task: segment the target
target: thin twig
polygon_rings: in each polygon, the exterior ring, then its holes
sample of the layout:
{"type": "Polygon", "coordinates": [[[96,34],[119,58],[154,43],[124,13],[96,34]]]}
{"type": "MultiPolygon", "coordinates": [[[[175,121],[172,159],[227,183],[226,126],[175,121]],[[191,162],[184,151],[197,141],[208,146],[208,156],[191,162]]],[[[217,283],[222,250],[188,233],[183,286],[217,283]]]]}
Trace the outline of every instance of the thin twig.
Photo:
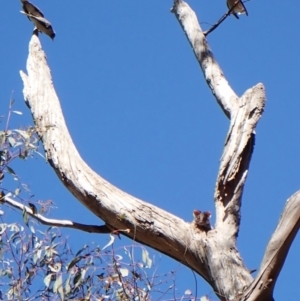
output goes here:
{"type": "MultiPolygon", "coordinates": [[[[92,233],[99,233],[103,234],[107,233],[111,233],[111,230],[105,225],[88,225],[74,222],[69,220],[65,220],[49,219],[38,213],[34,214],[31,208],[20,203],[16,201],[11,198],[12,195],[13,194],[9,193],[3,197],[1,201],[10,205],[13,207],[25,212],[38,221],[44,225],[53,226],[63,227],[77,229],[85,232],[92,233]]],[[[117,231],[121,231],[123,230],[119,230],[117,231]]]]}
{"type": "MultiPolygon", "coordinates": [[[[234,9],[239,3],[239,1],[236,1],[234,5],[216,22],[218,23],[216,23],[208,30],[202,33],[206,36],[213,31],[218,27],[219,27],[220,24],[223,23],[224,20],[231,14],[234,9]]],[[[243,1],[246,2],[248,1],[243,1]]]]}

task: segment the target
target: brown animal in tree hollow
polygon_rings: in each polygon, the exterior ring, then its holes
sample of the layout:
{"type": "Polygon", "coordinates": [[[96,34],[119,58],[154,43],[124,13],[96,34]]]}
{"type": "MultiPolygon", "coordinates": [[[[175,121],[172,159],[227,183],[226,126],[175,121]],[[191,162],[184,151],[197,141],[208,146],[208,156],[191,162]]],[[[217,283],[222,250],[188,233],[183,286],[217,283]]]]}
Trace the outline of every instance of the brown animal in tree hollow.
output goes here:
{"type": "Polygon", "coordinates": [[[202,212],[197,209],[193,211],[194,221],[196,226],[201,229],[207,231],[211,230],[212,228],[209,220],[211,216],[211,213],[208,211],[202,212]]]}

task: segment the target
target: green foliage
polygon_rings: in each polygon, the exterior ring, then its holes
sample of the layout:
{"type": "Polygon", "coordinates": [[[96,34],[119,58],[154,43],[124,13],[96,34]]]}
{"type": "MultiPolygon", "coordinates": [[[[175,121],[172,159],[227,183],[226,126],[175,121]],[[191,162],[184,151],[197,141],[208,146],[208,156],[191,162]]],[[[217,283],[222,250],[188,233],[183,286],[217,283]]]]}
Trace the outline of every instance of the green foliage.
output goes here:
{"type": "Polygon", "coordinates": [[[116,251],[121,254],[117,254],[113,247],[108,251],[104,251],[98,246],[94,248],[84,245],[75,255],[61,234],[59,228],[48,228],[44,233],[31,225],[32,231],[17,223],[7,224],[3,222],[0,226],[1,246],[0,260],[1,294],[8,300],[49,300],[114,300],[118,301],[129,300],[150,300],[150,294],[155,293],[157,287],[161,287],[163,282],[171,275],[155,275],[154,269],[150,269],[149,264],[152,260],[143,247],[139,246],[124,247],[116,251]],[[134,252],[140,253],[142,260],[133,262],[134,252]],[[147,270],[151,271],[152,277],[148,276],[147,270]]]}
{"type": "MultiPolygon", "coordinates": [[[[21,112],[12,110],[12,106],[15,101],[11,101],[10,104],[5,129],[0,131],[0,183],[4,178],[6,174],[10,174],[15,180],[19,180],[16,171],[11,167],[11,163],[17,158],[23,159],[23,160],[31,157],[35,154],[42,156],[39,151],[39,138],[36,131],[35,127],[30,126],[24,129],[9,129],[9,124],[12,112],[19,115],[23,114],[21,112]]],[[[20,189],[18,187],[13,194],[17,195],[20,193],[20,189]]],[[[24,185],[20,184],[25,188],[24,185]]]]}

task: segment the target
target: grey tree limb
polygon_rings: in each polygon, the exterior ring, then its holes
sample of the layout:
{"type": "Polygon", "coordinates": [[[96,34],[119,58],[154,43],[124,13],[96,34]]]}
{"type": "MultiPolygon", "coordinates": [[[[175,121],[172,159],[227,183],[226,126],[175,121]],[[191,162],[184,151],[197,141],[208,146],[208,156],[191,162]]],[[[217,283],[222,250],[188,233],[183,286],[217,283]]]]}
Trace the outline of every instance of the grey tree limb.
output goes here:
{"type": "MultiPolygon", "coordinates": [[[[27,75],[21,71],[24,88],[23,92],[25,100],[31,110],[36,127],[44,146],[46,157],[59,178],[66,187],[81,203],[102,220],[111,231],[121,229],[130,229],[130,233],[123,233],[128,237],[151,247],[186,265],[203,277],[212,287],[221,300],[248,300],[254,294],[248,290],[255,282],[245,265],[236,247],[236,240],[239,229],[241,200],[244,186],[247,176],[255,141],[255,128],[262,114],[266,99],[263,85],[259,84],[249,89],[240,97],[233,91],[212,54],[195,14],[185,2],[177,0],[172,8],[190,43],[208,84],[219,105],[230,120],[230,124],[221,161],[215,189],[216,224],[214,229],[207,231],[198,228],[194,222],[190,223],[142,200],[136,198],[115,187],[93,171],[81,158],[68,131],[52,81],[51,73],[39,40],[36,36],[32,37],[29,46],[29,54],[27,62],[27,75]]],[[[265,301],[272,301],[272,296],[268,295],[265,301]]]]}
{"type": "MultiPolygon", "coordinates": [[[[239,99],[232,90],[224,76],[222,71],[214,58],[194,12],[183,0],[175,0],[171,10],[175,15],[185,33],[203,73],[207,83],[221,108],[230,120],[230,127],[225,142],[225,146],[221,160],[215,191],[216,221],[216,229],[234,245],[239,230],[240,218],[240,212],[243,190],[247,176],[255,142],[255,128],[263,113],[266,99],[264,87],[261,83],[247,90],[239,99]]],[[[276,280],[284,263],[289,248],[299,228],[299,210],[296,204],[297,197],[293,196],[286,207],[281,220],[267,248],[259,273],[248,289],[245,285],[245,291],[241,291],[234,298],[246,300],[273,300],[273,291],[276,280]],[[288,226],[284,223],[288,221],[288,226]]],[[[216,275],[220,276],[220,272],[216,271],[216,275]]],[[[227,295],[229,300],[232,295],[227,295]]],[[[233,287],[232,282],[229,286],[233,287]]]]}
{"type": "Polygon", "coordinates": [[[50,70],[47,64],[46,56],[42,49],[38,37],[33,35],[29,44],[29,54],[27,62],[27,69],[28,75],[21,71],[20,73],[24,84],[23,92],[25,101],[30,108],[37,131],[43,143],[46,157],[58,177],[70,192],[87,208],[106,223],[111,230],[117,229],[131,229],[127,236],[146,245],[150,246],[191,267],[208,280],[209,276],[204,264],[199,264],[198,251],[189,250],[194,231],[191,224],[161,209],[125,193],[98,175],[83,161],[78,152],[67,129],[58,98],[54,89],[50,70]]]}
{"type": "Polygon", "coordinates": [[[46,157],[59,178],[69,191],[84,205],[97,216],[104,221],[107,227],[112,230],[125,229],[130,229],[130,233],[122,233],[130,238],[149,246],[161,252],[191,268],[205,279],[222,299],[235,296],[252,282],[252,278],[235,247],[234,240],[229,240],[224,237],[221,231],[214,230],[206,232],[197,228],[194,223],[189,223],[159,208],[132,196],[117,188],[97,174],[83,161],[78,152],[67,129],[58,98],[54,89],[50,71],[38,37],[33,34],[29,46],[29,54],[27,62],[27,74],[20,72],[24,85],[23,94],[26,102],[30,108],[37,131],[43,143],[46,157]],[[230,286],[234,281],[234,289],[230,286]],[[227,281],[230,274],[230,283],[227,281]]]}
{"type": "Polygon", "coordinates": [[[268,244],[259,270],[255,279],[244,295],[242,300],[253,301],[257,301],[272,300],[273,293],[276,282],[277,279],[283,266],[289,250],[293,241],[297,234],[300,226],[300,190],[288,199],[276,229],[271,238],[268,244]]]}
{"type": "Polygon", "coordinates": [[[203,73],[207,83],[212,92],[225,114],[230,120],[230,128],[226,139],[217,180],[215,192],[216,218],[216,228],[224,234],[229,239],[233,239],[233,244],[238,233],[240,221],[240,212],[241,200],[243,189],[246,179],[255,141],[255,128],[262,114],[266,99],[263,85],[259,84],[245,92],[243,96],[239,98],[232,89],[224,76],[222,71],[219,65],[214,58],[199,23],[195,12],[190,8],[188,4],[181,0],[175,0],[174,5],[171,10],[175,15],[185,33],[203,73]]]}
{"type": "Polygon", "coordinates": [[[188,4],[180,0],[175,0],[171,12],[174,13],[180,25],[185,33],[194,53],[203,73],[205,79],[217,101],[224,113],[229,119],[233,112],[237,110],[239,99],[238,97],[229,84],[224,75],[219,65],[215,59],[211,50],[210,49],[204,34],[200,26],[195,12],[190,8],[188,4]]]}

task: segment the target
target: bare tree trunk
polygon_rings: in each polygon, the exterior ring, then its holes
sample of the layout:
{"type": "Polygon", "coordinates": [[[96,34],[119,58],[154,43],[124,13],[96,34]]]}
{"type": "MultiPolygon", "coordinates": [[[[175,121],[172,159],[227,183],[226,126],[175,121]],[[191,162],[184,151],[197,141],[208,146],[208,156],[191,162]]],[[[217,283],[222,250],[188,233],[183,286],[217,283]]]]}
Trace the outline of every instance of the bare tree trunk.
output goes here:
{"type": "Polygon", "coordinates": [[[59,178],[70,192],[93,213],[105,222],[106,227],[112,231],[116,229],[129,229],[128,237],[158,250],[191,268],[204,278],[212,287],[221,300],[232,300],[271,301],[276,280],[282,267],[290,246],[299,229],[300,217],[300,191],[291,197],[287,203],[278,226],[269,243],[257,277],[254,280],[245,266],[236,246],[236,239],[239,232],[241,200],[255,141],[255,128],[262,114],[266,99],[263,85],[259,84],[247,90],[241,97],[237,96],[229,85],[211,51],[194,12],[185,2],[179,0],[174,2],[172,10],[183,29],[191,45],[208,84],[219,105],[230,121],[229,131],[226,138],[214,195],[216,212],[216,227],[210,230],[199,227],[195,222],[189,223],[159,208],[127,194],[111,184],[94,172],[81,158],[74,144],[66,126],[58,98],[55,91],[47,61],[38,38],[34,34],[29,45],[29,56],[27,62],[27,75],[21,71],[21,75],[24,85],[24,98],[31,110],[38,133],[42,139],[47,159],[59,178]]]}

